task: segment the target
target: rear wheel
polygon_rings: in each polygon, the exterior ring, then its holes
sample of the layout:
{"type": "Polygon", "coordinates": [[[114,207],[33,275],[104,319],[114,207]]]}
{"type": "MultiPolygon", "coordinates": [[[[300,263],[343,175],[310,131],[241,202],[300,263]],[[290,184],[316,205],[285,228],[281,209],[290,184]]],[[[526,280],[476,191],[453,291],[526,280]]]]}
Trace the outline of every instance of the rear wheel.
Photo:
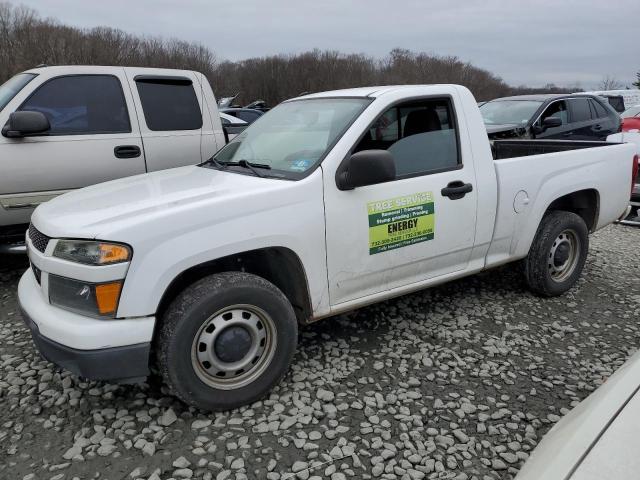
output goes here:
{"type": "Polygon", "coordinates": [[[297,340],[297,322],[291,304],[279,289],[261,277],[241,272],[228,272],[209,276],[191,285],[175,298],[163,317],[156,343],[157,365],[165,382],[174,394],[186,403],[205,410],[226,410],[254,402],[266,394],[285,374],[295,351],[297,340]]]}
{"type": "Polygon", "coordinates": [[[534,293],[544,296],[557,296],[567,291],[576,283],[583,269],[588,251],[588,229],[583,219],[575,213],[563,211],[552,211],[544,216],[542,220],[525,261],[525,276],[528,286],[534,293]]]}

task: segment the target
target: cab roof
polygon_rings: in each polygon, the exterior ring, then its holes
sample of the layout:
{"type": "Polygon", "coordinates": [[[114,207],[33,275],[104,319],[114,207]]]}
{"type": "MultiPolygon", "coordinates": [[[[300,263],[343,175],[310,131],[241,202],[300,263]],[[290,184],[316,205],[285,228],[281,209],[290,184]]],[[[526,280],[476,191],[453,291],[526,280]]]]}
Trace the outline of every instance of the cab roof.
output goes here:
{"type": "Polygon", "coordinates": [[[313,93],[296,97],[295,100],[302,99],[332,97],[364,97],[376,98],[387,93],[405,89],[413,89],[423,87],[432,87],[437,85],[435,84],[415,84],[411,85],[394,85],[361,87],[335,90],[313,93]]]}

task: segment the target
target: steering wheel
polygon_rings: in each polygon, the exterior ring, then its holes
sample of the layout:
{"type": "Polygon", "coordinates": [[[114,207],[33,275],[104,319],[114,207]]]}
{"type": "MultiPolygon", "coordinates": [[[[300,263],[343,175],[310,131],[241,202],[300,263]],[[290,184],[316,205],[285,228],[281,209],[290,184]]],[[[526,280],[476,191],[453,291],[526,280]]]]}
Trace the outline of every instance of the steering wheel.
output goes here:
{"type": "Polygon", "coordinates": [[[302,150],[296,151],[286,156],[283,161],[285,162],[292,163],[298,160],[312,160],[312,163],[316,161],[323,154],[324,150],[314,149],[316,150],[309,149],[305,149],[307,150],[302,150]]]}

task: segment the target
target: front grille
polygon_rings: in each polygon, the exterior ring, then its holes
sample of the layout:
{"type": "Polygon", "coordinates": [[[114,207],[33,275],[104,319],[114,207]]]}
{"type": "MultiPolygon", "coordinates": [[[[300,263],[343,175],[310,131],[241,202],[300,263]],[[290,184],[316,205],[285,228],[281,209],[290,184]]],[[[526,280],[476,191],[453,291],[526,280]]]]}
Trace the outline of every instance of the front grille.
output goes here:
{"type": "Polygon", "coordinates": [[[41,270],[32,263],[31,264],[31,265],[33,272],[38,284],[41,284],[41,270]]]}
{"type": "Polygon", "coordinates": [[[50,239],[50,238],[39,231],[31,224],[29,225],[28,234],[30,239],[34,247],[41,252],[44,253],[50,239]]]}

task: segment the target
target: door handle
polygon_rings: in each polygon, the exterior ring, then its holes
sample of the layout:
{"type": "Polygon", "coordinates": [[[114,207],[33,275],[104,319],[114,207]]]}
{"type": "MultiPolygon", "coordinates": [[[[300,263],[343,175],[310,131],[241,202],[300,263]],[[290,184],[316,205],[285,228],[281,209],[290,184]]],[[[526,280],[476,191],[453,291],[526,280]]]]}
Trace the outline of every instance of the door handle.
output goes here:
{"type": "Polygon", "coordinates": [[[563,133],[564,138],[565,137],[568,137],[572,135],[573,133],[573,131],[571,131],[563,133]]]}
{"type": "Polygon", "coordinates": [[[122,146],[116,146],[114,149],[114,153],[115,157],[120,158],[135,158],[141,156],[141,150],[139,146],[133,145],[124,145],[122,146]]]}
{"type": "Polygon", "coordinates": [[[592,128],[597,131],[602,130],[602,126],[599,124],[596,125],[592,128]]]}
{"type": "Polygon", "coordinates": [[[461,199],[468,193],[472,192],[473,188],[471,183],[465,183],[461,181],[454,181],[449,183],[446,187],[441,190],[441,194],[453,200],[461,199]]]}

